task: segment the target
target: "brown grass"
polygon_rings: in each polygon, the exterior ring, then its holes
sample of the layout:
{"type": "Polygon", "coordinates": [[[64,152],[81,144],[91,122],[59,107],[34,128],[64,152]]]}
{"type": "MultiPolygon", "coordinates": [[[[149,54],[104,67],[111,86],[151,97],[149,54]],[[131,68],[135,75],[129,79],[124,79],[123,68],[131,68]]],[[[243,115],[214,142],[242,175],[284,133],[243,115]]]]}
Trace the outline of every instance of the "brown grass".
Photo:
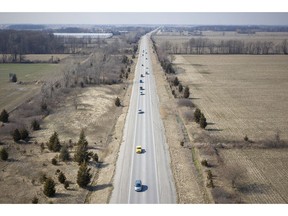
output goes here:
{"type": "Polygon", "coordinates": [[[282,139],[287,140],[288,136],[286,132],[288,128],[286,120],[288,116],[286,109],[288,106],[288,90],[286,86],[288,78],[287,70],[288,66],[288,56],[261,56],[233,55],[201,56],[191,55],[185,56],[177,55],[174,64],[185,69],[184,73],[177,74],[180,81],[185,85],[189,85],[191,94],[192,101],[200,108],[207,118],[208,124],[207,129],[212,136],[227,140],[242,140],[246,134],[253,141],[266,139],[271,137],[279,130],[282,139]]]}

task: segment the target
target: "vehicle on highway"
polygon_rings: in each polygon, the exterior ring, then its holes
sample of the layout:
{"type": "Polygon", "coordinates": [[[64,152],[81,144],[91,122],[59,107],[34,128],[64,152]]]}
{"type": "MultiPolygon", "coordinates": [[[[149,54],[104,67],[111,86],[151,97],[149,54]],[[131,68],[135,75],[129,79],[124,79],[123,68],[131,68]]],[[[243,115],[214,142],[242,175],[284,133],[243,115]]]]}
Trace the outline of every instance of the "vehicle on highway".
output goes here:
{"type": "Polygon", "coordinates": [[[140,90],[144,90],[142,86],[140,86],[140,90]]]}
{"type": "Polygon", "coordinates": [[[142,184],[141,180],[136,180],[135,183],[134,188],[136,192],[141,192],[142,190],[142,184]]]}
{"type": "Polygon", "coordinates": [[[140,80],[140,83],[143,83],[143,80],[140,80]]]}
{"type": "Polygon", "coordinates": [[[140,146],[136,146],[136,153],[141,154],[142,152],[142,147],[140,146]]]}
{"type": "Polygon", "coordinates": [[[143,63],[142,66],[144,66],[143,63]]]}
{"type": "Polygon", "coordinates": [[[142,75],[141,73],[141,77],[144,77],[143,73],[142,75]]]}
{"type": "Polygon", "coordinates": [[[146,75],[149,75],[148,71],[147,73],[146,71],[146,75]]]}

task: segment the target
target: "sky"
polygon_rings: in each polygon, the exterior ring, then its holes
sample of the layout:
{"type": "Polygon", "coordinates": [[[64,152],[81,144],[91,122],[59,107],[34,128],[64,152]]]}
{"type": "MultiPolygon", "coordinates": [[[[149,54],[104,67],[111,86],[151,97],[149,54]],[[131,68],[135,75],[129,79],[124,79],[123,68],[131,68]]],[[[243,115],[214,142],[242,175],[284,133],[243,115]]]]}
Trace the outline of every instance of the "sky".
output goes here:
{"type": "Polygon", "coordinates": [[[288,13],[279,13],[249,12],[240,12],[234,13],[228,12],[222,13],[224,12],[109,12],[58,12],[32,12],[0,12],[0,24],[157,24],[173,24],[196,25],[288,25],[288,13]]]}
{"type": "Polygon", "coordinates": [[[183,0],[55,0],[14,0],[12,1],[5,1],[1,2],[0,13],[0,24],[96,24],[153,24],[157,25],[166,24],[201,25],[288,25],[288,7],[284,0],[263,1],[243,0],[183,0]]]}

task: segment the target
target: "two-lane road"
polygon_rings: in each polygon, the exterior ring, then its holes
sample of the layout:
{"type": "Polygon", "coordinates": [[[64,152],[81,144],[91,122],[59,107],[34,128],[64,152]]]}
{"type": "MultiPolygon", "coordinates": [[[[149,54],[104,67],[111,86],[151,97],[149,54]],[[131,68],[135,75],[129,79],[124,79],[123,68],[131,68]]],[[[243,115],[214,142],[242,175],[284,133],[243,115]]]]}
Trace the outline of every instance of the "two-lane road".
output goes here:
{"type": "Polygon", "coordinates": [[[163,124],[159,112],[159,104],[150,56],[151,51],[149,45],[149,34],[142,37],[139,48],[139,56],[135,71],[135,75],[128,113],[126,118],[123,141],[121,145],[116,167],[116,171],[114,179],[114,189],[111,198],[110,203],[176,203],[176,193],[170,166],[169,152],[168,152],[163,124]],[[141,179],[143,186],[142,192],[135,192],[134,187],[135,179],[141,179]],[[142,145],[143,150],[142,154],[136,154],[136,146],[142,145]],[[139,90],[141,86],[144,90],[139,90]]]}

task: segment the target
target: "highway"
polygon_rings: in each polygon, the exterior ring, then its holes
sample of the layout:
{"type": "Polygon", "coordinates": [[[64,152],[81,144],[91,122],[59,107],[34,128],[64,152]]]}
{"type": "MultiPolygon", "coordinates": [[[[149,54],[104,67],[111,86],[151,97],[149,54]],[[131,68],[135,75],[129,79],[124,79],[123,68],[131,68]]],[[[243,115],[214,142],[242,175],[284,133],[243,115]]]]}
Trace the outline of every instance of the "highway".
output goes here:
{"type": "Polygon", "coordinates": [[[116,172],[114,178],[113,187],[110,203],[120,203],[124,204],[128,203],[143,204],[148,203],[152,204],[157,203],[176,203],[176,192],[170,165],[170,161],[167,143],[166,142],[164,127],[159,112],[159,102],[150,56],[152,53],[152,47],[149,47],[150,34],[147,34],[141,38],[138,51],[139,55],[135,70],[135,77],[133,83],[131,98],[125,124],[123,138],[118,157],[116,167],[116,172]],[[141,179],[143,186],[141,192],[135,192],[134,187],[135,179],[141,179]],[[136,146],[142,145],[143,152],[140,154],[136,154],[136,146]],[[142,85],[143,90],[139,90],[142,85]]]}

